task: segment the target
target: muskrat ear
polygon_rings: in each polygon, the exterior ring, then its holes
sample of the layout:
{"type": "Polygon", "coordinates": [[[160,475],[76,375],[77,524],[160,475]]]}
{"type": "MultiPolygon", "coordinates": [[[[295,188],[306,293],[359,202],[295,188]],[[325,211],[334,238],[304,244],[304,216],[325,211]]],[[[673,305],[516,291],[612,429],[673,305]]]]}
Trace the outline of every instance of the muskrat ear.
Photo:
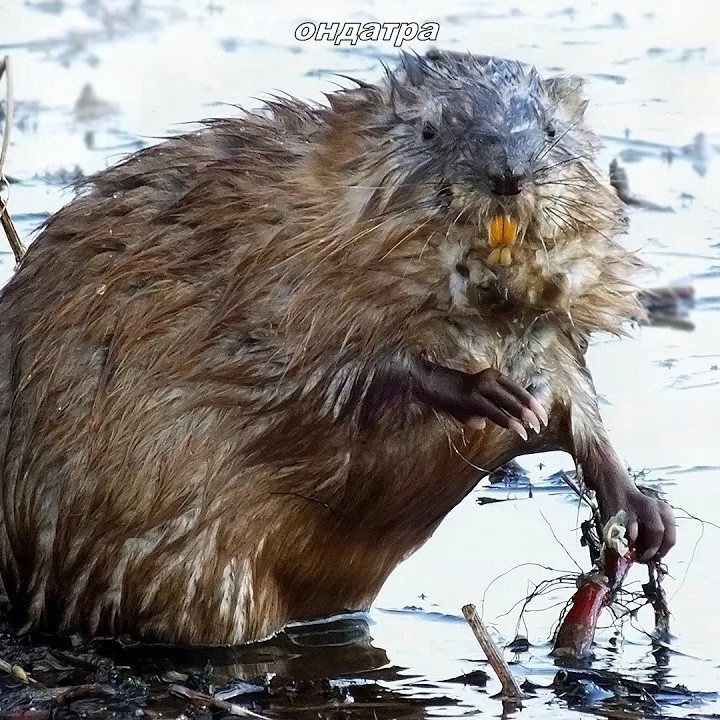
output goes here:
{"type": "Polygon", "coordinates": [[[545,80],[545,84],[549,97],[555,101],[558,105],[563,107],[570,118],[578,119],[582,117],[588,104],[583,95],[585,82],[581,77],[574,75],[569,76],[564,76],[552,77],[545,80]]]}

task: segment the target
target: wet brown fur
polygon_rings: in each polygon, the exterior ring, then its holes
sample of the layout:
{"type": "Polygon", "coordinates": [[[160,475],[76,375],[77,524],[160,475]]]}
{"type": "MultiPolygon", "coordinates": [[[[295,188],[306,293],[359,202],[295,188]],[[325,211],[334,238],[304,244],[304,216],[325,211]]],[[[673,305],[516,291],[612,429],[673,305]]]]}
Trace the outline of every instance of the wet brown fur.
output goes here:
{"type": "Polygon", "coordinates": [[[519,454],[549,449],[568,449],[580,460],[594,457],[607,445],[581,346],[591,331],[620,332],[624,321],[640,312],[628,278],[640,263],[611,238],[624,228],[619,204],[587,161],[589,214],[570,231],[546,231],[546,248],[530,234],[517,249],[514,267],[489,273],[477,223],[458,212],[453,221],[421,209],[431,190],[397,183],[377,117],[388,103],[386,86],[364,86],[331,94],[329,109],[282,98],[269,104],[269,111],[208,122],[199,132],[173,138],[93,177],[76,199],[48,220],[0,298],[0,569],[18,620],[27,627],[144,637],[178,642],[237,643],[269,635],[287,622],[369,606],[392,569],[427,540],[448,512],[476,485],[480,475],[519,454]],[[371,407],[375,369],[413,352],[470,373],[494,365],[533,390],[551,414],[550,428],[527,442],[493,425],[478,433],[408,398],[389,406],[371,407]],[[450,290],[449,278],[462,261],[470,275],[461,298],[450,290]],[[566,279],[577,261],[593,278],[572,289],[566,279]]]}

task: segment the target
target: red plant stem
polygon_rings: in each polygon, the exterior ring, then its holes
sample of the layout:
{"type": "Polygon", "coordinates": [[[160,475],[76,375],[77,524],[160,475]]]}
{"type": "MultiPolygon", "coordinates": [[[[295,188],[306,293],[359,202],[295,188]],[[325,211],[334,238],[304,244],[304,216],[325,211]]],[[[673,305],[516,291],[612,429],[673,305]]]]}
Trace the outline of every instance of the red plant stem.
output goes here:
{"type": "Polygon", "coordinates": [[[599,615],[603,608],[611,604],[615,594],[622,584],[634,560],[634,553],[630,552],[621,557],[616,551],[605,548],[603,572],[596,571],[583,578],[572,600],[570,609],[564,617],[555,639],[552,655],[579,659],[588,655],[592,645],[599,615]]]}

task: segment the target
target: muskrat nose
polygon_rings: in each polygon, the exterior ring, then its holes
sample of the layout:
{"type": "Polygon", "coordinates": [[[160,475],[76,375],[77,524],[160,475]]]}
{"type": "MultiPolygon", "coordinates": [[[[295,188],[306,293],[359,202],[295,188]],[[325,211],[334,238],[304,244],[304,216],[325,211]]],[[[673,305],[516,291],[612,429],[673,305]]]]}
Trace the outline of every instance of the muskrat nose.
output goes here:
{"type": "Polygon", "coordinates": [[[524,179],[523,174],[514,173],[508,169],[501,173],[492,173],[489,177],[491,191],[496,195],[501,196],[519,195],[524,179]]]}

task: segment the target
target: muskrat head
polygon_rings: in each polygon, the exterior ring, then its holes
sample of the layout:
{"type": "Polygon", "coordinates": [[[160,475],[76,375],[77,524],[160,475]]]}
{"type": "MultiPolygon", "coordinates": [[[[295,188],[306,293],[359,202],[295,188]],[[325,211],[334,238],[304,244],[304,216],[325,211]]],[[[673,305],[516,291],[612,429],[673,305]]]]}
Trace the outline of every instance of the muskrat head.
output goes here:
{"type": "Polygon", "coordinates": [[[582,99],[582,80],[572,77],[542,79],[535,69],[526,69],[518,62],[473,56],[441,55],[434,62],[414,55],[403,55],[399,67],[389,72],[383,89],[388,116],[382,121],[392,141],[390,153],[392,164],[404,183],[424,188],[433,193],[436,211],[445,213],[452,226],[472,224],[477,225],[479,242],[489,244],[488,262],[507,266],[513,261],[511,247],[521,241],[546,248],[561,239],[605,230],[608,220],[608,206],[598,199],[605,191],[593,164],[595,137],[582,122],[587,102],[582,99]]]}

